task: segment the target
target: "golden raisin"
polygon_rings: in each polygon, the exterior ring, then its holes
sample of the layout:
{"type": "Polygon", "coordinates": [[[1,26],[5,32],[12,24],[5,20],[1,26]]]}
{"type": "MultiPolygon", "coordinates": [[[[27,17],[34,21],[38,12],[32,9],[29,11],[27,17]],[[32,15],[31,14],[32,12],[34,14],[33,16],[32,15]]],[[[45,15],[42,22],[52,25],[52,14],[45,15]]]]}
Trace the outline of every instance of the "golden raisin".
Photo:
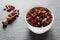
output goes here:
{"type": "Polygon", "coordinates": [[[42,21],[42,23],[48,19],[46,18],[45,17],[42,21]]]}

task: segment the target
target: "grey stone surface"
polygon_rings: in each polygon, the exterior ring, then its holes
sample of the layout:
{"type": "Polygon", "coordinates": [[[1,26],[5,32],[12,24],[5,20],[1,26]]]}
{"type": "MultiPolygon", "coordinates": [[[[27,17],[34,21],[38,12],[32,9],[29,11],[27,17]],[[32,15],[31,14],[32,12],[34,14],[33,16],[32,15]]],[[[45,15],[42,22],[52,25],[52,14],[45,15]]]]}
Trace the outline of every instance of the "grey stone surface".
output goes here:
{"type": "Polygon", "coordinates": [[[1,1],[0,2],[0,40],[60,40],[60,0],[3,0],[1,1]],[[55,20],[54,18],[54,22],[52,26],[51,30],[41,35],[38,35],[33,33],[28,29],[26,24],[24,20],[24,16],[27,11],[32,7],[36,7],[34,6],[43,6],[48,8],[51,9],[54,14],[55,20]],[[18,8],[20,10],[20,14],[18,18],[11,24],[6,27],[6,29],[3,29],[2,24],[2,22],[1,24],[2,20],[4,20],[7,14],[10,14],[4,11],[3,10],[3,9],[5,5],[6,4],[11,4],[15,6],[17,10],[18,8]]]}

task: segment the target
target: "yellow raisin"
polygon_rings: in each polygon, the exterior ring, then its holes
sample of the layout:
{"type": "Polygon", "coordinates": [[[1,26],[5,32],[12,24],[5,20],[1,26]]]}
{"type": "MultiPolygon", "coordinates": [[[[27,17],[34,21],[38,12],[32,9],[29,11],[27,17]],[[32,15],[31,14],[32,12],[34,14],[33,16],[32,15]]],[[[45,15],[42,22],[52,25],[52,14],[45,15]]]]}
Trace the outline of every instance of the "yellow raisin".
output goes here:
{"type": "Polygon", "coordinates": [[[37,23],[40,25],[40,22],[37,23]]]}
{"type": "Polygon", "coordinates": [[[49,16],[46,17],[49,19],[49,16]]]}
{"type": "Polygon", "coordinates": [[[42,11],[42,13],[45,13],[47,11],[42,11]]]}
{"type": "Polygon", "coordinates": [[[46,18],[45,17],[42,21],[42,23],[48,19],[46,18]]]}
{"type": "Polygon", "coordinates": [[[39,10],[39,13],[41,13],[41,10],[39,10]]]}
{"type": "Polygon", "coordinates": [[[39,19],[38,15],[36,18],[39,19]]]}
{"type": "Polygon", "coordinates": [[[26,18],[26,20],[27,22],[29,18],[26,18]]]}
{"type": "Polygon", "coordinates": [[[38,9],[35,9],[35,11],[38,11],[38,9]]]}

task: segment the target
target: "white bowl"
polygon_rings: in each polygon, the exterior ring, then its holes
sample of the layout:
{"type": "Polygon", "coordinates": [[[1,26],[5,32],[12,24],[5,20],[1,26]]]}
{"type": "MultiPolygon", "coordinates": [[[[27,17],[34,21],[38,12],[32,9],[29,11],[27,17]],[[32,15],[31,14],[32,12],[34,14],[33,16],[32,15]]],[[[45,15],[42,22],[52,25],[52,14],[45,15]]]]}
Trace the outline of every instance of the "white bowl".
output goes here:
{"type": "Polygon", "coordinates": [[[49,9],[47,9],[51,11],[51,14],[53,18],[51,23],[48,25],[42,28],[36,27],[31,26],[26,20],[26,16],[27,12],[24,17],[25,18],[25,22],[26,22],[28,28],[33,32],[37,34],[41,34],[46,32],[50,29],[52,25],[54,20],[54,16],[52,11],[49,9]]]}

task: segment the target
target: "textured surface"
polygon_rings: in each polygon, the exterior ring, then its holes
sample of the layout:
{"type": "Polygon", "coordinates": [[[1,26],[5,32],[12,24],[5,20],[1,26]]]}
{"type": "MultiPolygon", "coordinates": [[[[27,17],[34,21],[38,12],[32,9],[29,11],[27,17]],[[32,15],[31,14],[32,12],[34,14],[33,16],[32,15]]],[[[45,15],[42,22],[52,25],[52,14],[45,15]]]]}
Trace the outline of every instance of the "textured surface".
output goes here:
{"type": "Polygon", "coordinates": [[[60,17],[59,19],[60,15],[60,7],[59,3],[60,5],[60,0],[14,0],[10,1],[12,0],[9,0],[5,1],[7,0],[4,0],[0,1],[0,40],[60,40],[60,30],[59,32],[60,28],[60,17]],[[54,14],[55,20],[54,18],[54,22],[50,31],[44,34],[40,35],[35,34],[29,31],[29,29],[28,29],[24,20],[24,16],[27,11],[28,10],[32,7],[34,7],[35,6],[44,6],[50,9],[51,9],[54,14]],[[8,3],[13,5],[17,8],[15,9],[19,9],[20,11],[20,15],[19,16],[12,24],[8,25],[6,29],[3,29],[2,24],[2,22],[1,24],[2,20],[4,20],[6,15],[9,14],[7,12],[3,11],[3,9],[6,3],[7,5],[8,3]]]}

